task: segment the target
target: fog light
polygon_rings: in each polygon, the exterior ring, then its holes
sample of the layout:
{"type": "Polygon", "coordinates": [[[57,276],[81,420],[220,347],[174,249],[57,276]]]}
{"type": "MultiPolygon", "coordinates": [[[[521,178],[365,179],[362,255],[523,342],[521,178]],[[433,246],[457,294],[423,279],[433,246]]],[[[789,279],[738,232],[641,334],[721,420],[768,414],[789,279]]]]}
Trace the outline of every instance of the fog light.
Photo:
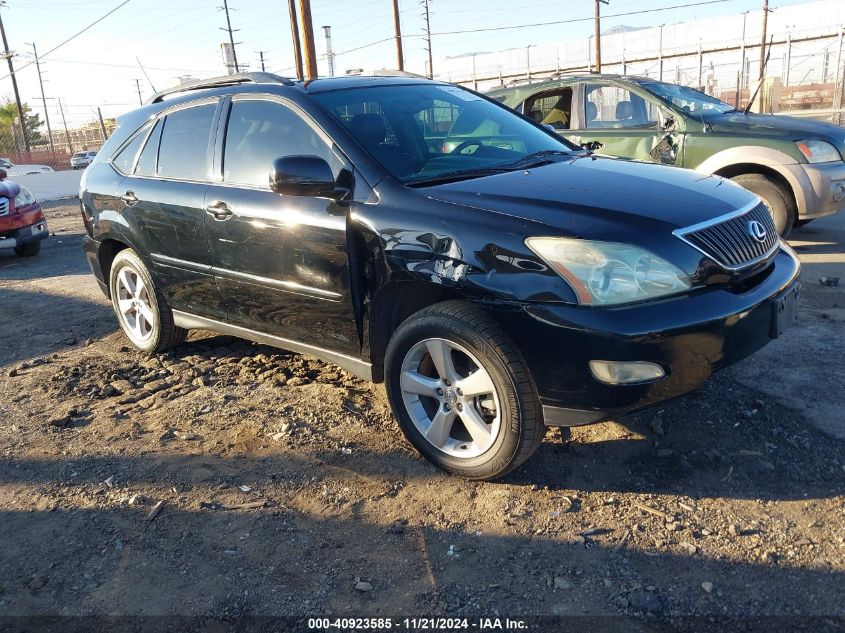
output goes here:
{"type": "Polygon", "coordinates": [[[614,385],[641,383],[659,379],[665,377],[665,371],[659,364],[642,361],[631,361],[627,362],[617,361],[604,361],[594,360],[589,363],[594,377],[601,382],[614,385]]]}

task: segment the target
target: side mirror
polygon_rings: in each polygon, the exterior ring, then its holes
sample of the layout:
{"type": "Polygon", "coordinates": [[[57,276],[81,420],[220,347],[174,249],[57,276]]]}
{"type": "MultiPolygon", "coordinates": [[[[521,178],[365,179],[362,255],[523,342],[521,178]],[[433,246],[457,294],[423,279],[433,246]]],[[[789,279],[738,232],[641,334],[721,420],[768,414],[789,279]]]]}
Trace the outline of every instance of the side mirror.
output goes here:
{"type": "Polygon", "coordinates": [[[294,196],[323,197],[336,199],[345,194],[346,190],[338,190],[334,176],[328,163],[321,157],[310,155],[295,155],[277,158],[273,162],[269,178],[271,190],[275,193],[294,196]]]}

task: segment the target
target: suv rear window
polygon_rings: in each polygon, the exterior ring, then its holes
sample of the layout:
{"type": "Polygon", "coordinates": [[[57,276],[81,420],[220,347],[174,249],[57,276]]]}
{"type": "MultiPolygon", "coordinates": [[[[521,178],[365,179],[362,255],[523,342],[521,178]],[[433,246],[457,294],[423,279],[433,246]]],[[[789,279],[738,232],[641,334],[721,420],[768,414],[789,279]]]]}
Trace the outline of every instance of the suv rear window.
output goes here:
{"type": "Polygon", "coordinates": [[[216,104],[208,104],[179,110],[166,116],[162,136],[160,142],[157,175],[167,178],[190,180],[207,180],[207,154],[210,132],[216,108],[216,104]]]}

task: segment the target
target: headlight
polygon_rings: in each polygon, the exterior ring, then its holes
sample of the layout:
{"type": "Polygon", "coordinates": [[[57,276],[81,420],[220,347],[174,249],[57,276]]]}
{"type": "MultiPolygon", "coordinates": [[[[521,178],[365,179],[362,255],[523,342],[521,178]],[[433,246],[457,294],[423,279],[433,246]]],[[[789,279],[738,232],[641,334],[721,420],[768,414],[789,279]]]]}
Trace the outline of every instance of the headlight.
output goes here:
{"type": "Polygon", "coordinates": [[[692,287],[688,276],[669,262],[643,249],[627,244],[582,240],[566,238],[534,237],[526,239],[526,245],[566,280],[575,291],[581,305],[614,305],[639,301],[685,292],[692,287]]]}
{"type": "Polygon", "coordinates": [[[837,149],[831,144],[827,142],[819,140],[804,140],[795,142],[796,146],[809,163],[823,163],[828,162],[841,161],[842,158],[837,149]]]}
{"type": "Polygon", "coordinates": [[[15,199],[15,207],[21,207],[35,203],[36,199],[32,193],[25,187],[19,184],[20,190],[18,194],[15,199]]]}

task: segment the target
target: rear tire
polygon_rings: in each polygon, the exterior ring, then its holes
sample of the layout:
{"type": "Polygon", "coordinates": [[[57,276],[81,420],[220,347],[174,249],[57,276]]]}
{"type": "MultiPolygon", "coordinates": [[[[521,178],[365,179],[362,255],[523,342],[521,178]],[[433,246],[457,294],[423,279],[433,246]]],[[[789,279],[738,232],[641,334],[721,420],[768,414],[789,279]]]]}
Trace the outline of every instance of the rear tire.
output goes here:
{"type": "Polygon", "coordinates": [[[753,174],[741,174],[730,179],[750,191],[760,196],[772,217],[777,231],[782,238],[786,238],[794,225],[796,216],[791,194],[779,183],[764,175],[751,173],[753,174]]]}
{"type": "Polygon", "coordinates": [[[188,331],[176,326],[173,321],[173,314],[164,297],[154,283],[148,270],[137,254],[132,249],[126,249],[119,252],[114,259],[111,267],[109,284],[113,307],[122,329],[133,345],[144,352],[157,353],[178,345],[185,341],[188,331]]]}
{"type": "Polygon", "coordinates": [[[536,388],[521,354],[492,318],[478,308],[460,301],[448,301],[419,311],[401,324],[388,345],[385,364],[386,388],[393,411],[406,438],[427,459],[442,469],[474,480],[491,480],[501,477],[516,468],[531,456],[542,442],[546,429],[536,388]]]}
{"type": "Polygon", "coordinates": [[[17,256],[24,257],[29,257],[37,255],[41,249],[41,241],[36,241],[16,246],[14,250],[17,256]]]}

